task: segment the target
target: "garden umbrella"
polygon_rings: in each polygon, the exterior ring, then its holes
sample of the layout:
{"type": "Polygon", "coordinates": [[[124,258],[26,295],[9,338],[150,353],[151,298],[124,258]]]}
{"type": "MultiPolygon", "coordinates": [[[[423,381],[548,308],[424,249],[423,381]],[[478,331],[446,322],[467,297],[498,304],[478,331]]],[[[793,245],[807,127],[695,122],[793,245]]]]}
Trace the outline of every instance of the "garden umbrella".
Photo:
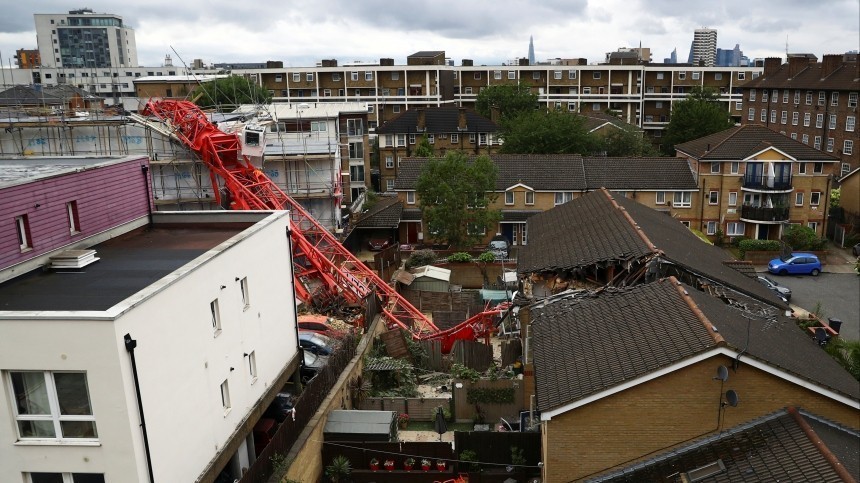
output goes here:
{"type": "Polygon", "coordinates": [[[442,407],[438,407],[435,418],[434,428],[436,432],[440,435],[440,442],[442,439],[442,435],[447,432],[447,424],[444,415],[442,407]]]}

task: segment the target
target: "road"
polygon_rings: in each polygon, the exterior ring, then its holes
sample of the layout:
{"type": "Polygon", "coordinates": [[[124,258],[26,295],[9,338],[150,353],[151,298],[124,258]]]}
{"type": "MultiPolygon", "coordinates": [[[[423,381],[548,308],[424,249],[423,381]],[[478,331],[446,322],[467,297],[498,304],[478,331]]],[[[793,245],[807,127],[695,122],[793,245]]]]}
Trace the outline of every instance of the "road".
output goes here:
{"type": "Polygon", "coordinates": [[[843,320],[841,332],[842,337],[855,340],[860,339],[860,277],[852,273],[830,273],[824,272],[817,277],[805,276],[784,276],[768,275],[776,282],[787,287],[792,290],[791,304],[811,312],[816,311],[816,307],[820,303],[819,315],[823,319],[834,318],[843,320]]]}

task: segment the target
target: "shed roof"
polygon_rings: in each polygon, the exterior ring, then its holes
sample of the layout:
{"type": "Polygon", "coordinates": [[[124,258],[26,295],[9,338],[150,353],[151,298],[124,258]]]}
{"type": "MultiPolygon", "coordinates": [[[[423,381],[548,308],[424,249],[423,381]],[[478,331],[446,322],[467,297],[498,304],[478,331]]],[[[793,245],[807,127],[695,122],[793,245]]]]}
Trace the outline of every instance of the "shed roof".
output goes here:
{"type": "Polygon", "coordinates": [[[386,435],[390,433],[392,424],[396,417],[396,412],[392,411],[350,410],[334,410],[329,413],[324,429],[324,433],[351,434],[384,434],[386,435]]]}
{"type": "Polygon", "coordinates": [[[411,270],[416,280],[417,279],[424,277],[440,280],[447,282],[450,282],[451,270],[431,265],[427,265],[411,270]]]}

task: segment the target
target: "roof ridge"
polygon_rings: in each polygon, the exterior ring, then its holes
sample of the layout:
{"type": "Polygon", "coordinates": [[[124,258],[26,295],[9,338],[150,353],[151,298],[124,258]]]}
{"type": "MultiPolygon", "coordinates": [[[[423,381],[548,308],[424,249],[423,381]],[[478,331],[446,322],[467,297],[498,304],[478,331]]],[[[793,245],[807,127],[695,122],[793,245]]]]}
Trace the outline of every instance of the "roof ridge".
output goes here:
{"type": "Polygon", "coordinates": [[[703,154],[702,158],[706,157],[709,153],[721,146],[740,132],[748,125],[743,125],[739,126],[735,126],[728,129],[734,129],[734,132],[729,134],[722,140],[717,143],[707,151],[703,154]]]}
{"type": "Polygon", "coordinates": [[[845,468],[839,460],[830,450],[828,446],[822,441],[815,431],[799,413],[797,409],[793,406],[785,408],[807,437],[842,480],[848,482],[855,481],[853,477],[845,468]]]}
{"type": "Polygon", "coordinates": [[[619,205],[615,199],[605,187],[598,188],[606,197],[615,209],[621,212],[626,220],[646,245],[653,252],[660,255],[664,255],[664,252],[656,247],[642,230],[625,208],[619,205]]]}
{"type": "Polygon", "coordinates": [[[718,333],[716,331],[713,324],[704,313],[692,299],[679,281],[673,276],[669,276],[668,280],[674,285],[681,297],[696,316],[699,321],[703,324],[706,330],[717,346],[725,346],[728,344],[723,337],[718,333]]]}

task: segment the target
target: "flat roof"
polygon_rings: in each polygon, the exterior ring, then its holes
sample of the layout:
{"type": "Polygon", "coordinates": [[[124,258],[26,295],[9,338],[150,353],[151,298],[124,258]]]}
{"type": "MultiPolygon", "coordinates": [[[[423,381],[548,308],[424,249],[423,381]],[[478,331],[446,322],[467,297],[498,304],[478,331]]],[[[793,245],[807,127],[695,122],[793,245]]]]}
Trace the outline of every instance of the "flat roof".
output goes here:
{"type": "Polygon", "coordinates": [[[91,247],[100,260],[80,270],[71,271],[37,270],[0,284],[0,311],[105,311],[169,274],[192,260],[241,232],[253,223],[225,223],[211,225],[174,227],[170,226],[148,225],[91,247]]]}
{"type": "Polygon", "coordinates": [[[0,189],[33,182],[48,178],[126,162],[147,157],[138,155],[131,156],[75,157],[71,156],[55,157],[18,157],[0,158],[0,189]]]}

